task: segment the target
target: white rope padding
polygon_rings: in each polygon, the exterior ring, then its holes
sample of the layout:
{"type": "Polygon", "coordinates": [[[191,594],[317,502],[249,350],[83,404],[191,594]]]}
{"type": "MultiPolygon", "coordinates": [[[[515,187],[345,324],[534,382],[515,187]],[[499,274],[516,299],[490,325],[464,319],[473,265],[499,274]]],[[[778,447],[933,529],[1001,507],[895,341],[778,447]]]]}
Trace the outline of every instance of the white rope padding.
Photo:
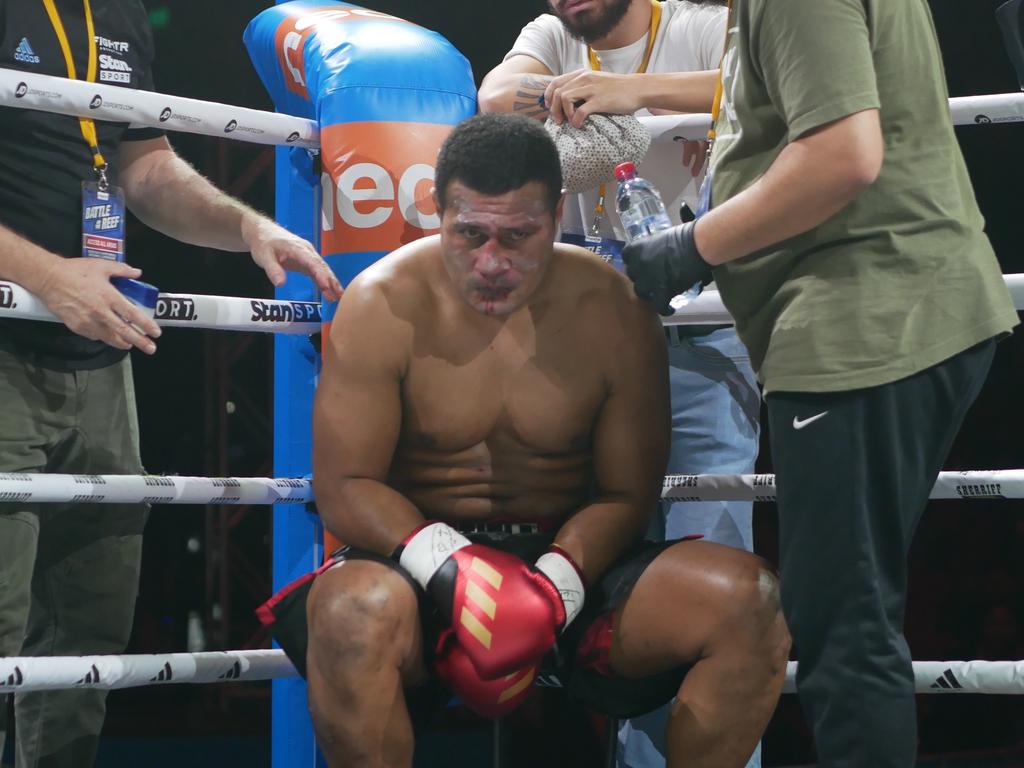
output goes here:
{"type": "Polygon", "coordinates": [[[0,502],[67,503],[116,503],[261,505],[270,504],[300,504],[312,500],[312,485],[307,479],[298,478],[223,477],[219,478],[179,476],[46,474],[36,473],[0,473],[0,502]]]}
{"type": "MultiPolygon", "coordinates": [[[[949,102],[951,117],[954,125],[978,125],[1024,121],[1024,93],[1010,93],[951,98],[949,102]]],[[[710,115],[704,114],[644,116],[639,118],[651,134],[653,143],[671,143],[679,139],[704,140],[711,125],[710,115]]]]}
{"type": "MultiPolygon", "coordinates": [[[[719,291],[711,289],[705,291],[695,299],[677,310],[675,314],[662,320],[664,325],[721,324],[733,324],[733,319],[724,306],[719,291]]],[[[1003,276],[1015,307],[1019,311],[1024,310],[1024,273],[1018,274],[1008,274],[1003,276]]]]}
{"type": "MultiPolygon", "coordinates": [[[[319,147],[319,131],[314,121],[281,114],[186,98],[0,68],[0,104],[37,109],[43,111],[131,123],[135,127],[153,127],[265,144],[281,144],[314,148],[319,147]]],[[[951,114],[954,124],[961,125],[1024,121],[1024,93],[1010,93],[954,98],[949,100],[951,114]]],[[[696,140],[705,138],[710,124],[710,114],[656,116],[639,118],[648,128],[654,142],[672,142],[677,137],[696,140]]]]}
{"type": "Polygon", "coordinates": [[[282,114],[134,89],[0,68],[0,104],[60,114],[65,114],[118,122],[128,122],[134,127],[151,127],[263,144],[297,146],[314,149],[319,147],[319,129],[314,121],[282,114]]]}
{"type": "MultiPolygon", "coordinates": [[[[182,327],[212,329],[230,331],[252,331],[295,334],[312,334],[321,330],[321,314],[319,302],[260,299],[206,295],[161,293],[158,297],[155,320],[163,327],[182,327]]],[[[14,282],[0,282],[0,317],[60,322],[39,298],[14,282]]]]}
{"type": "MultiPolygon", "coordinates": [[[[236,331],[256,331],[280,333],[311,334],[320,331],[320,303],[186,294],[160,294],[157,305],[156,320],[163,327],[184,327],[236,331]]],[[[717,290],[707,290],[669,317],[661,319],[664,325],[730,324],[734,321],[726,309],[717,290]]],[[[56,318],[39,298],[15,283],[0,281],[0,316],[58,322],[56,318]]],[[[1024,311],[1024,274],[1003,275],[1016,308],[1024,311]]]]}
{"type": "MultiPolygon", "coordinates": [[[[677,501],[773,501],[776,497],[776,482],[774,474],[710,475],[669,475],[664,478],[662,498],[677,501]]],[[[1024,470],[1011,470],[940,472],[929,498],[934,499],[1005,499],[1024,498],[1024,470]]]]}
{"type": "Polygon", "coordinates": [[[663,325],[703,325],[707,324],[716,325],[732,325],[734,320],[725,307],[718,290],[708,289],[682,307],[678,308],[672,316],[661,318],[663,325]]]}
{"type": "Polygon", "coordinates": [[[19,692],[84,688],[111,690],[143,686],[182,683],[206,683],[267,680],[299,676],[294,667],[281,650],[249,650],[241,651],[139,655],[101,655],[74,657],[0,657],[0,694],[19,692]]]}
{"type": "MultiPolygon", "coordinates": [[[[915,692],[919,694],[956,693],[1019,695],[1024,694],[1024,661],[913,661],[915,692]]],[[[795,693],[798,662],[788,662],[782,693],[795,693]]]]}
{"type": "MultiPolygon", "coordinates": [[[[139,655],[104,655],[73,657],[0,657],[0,694],[31,691],[92,688],[109,690],[152,685],[254,681],[298,677],[295,669],[282,650],[238,651],[139,655]]],[[[1024,694],[1024,661],[914,661],[913,668],[916,693],[969,693],[1019,695],[1024,694]]],[[[797,662],[788,662],[782,693],[795,693],[797,662]]]]}
{"type": "MultiPolygon", "coordinates": [[[[25,473],[0,473],[0,502],[67,503],[120,503],[262,505],[269,504],[302,504],[314,500],[311,481],[302,478],[225,477],[221,478],[179,476],[131,475],[88,475],[25,473]]],[[[775,476],[770,474],[746,475],[669,475],[664,478],[662,498],[677,501],[773,501],[776,496],[775,476]]],[[[1005,499],[1024,498],[1024,470],[941,472],[930,495],[931,499],[1005,499]]]]}

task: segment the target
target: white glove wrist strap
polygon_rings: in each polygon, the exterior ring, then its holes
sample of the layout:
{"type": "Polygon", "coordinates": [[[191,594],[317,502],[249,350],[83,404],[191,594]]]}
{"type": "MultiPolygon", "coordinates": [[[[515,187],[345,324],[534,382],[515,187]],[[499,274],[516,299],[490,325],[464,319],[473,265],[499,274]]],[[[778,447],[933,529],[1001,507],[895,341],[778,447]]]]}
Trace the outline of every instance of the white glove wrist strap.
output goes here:
{"type": "Polygon", "coordinates": [[[555,551],[549,551],[540,557],[536,562],[536,568],[547,576],[559,591],[566,613],[565,628],[569,625],[582,609],[585,597],[585,588],[576,568],[570,560],[563,555],[555,551]]]}
{"type": "Polygon", "coordinates": [[[430,579],[437,570],[455,551],[471,544],[470,540],[448,525],[440,522],[428,524],[422,528],[407,541],[399,559],[399,563],[425,590],[430,579]]]}

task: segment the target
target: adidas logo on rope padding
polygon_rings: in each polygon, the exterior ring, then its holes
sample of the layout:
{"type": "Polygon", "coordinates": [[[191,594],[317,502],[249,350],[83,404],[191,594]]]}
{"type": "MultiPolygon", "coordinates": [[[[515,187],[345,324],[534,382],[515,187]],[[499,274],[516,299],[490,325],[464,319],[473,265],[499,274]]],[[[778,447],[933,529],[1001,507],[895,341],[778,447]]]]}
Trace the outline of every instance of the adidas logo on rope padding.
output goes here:
{"type": "Polygon", "coordinates": [[[951,669],[946,669],[942,676],[938,677],[930,686],[931,689],[941,689],[956,690],[963,689],[963,686],[953,673],[951,669]]]}

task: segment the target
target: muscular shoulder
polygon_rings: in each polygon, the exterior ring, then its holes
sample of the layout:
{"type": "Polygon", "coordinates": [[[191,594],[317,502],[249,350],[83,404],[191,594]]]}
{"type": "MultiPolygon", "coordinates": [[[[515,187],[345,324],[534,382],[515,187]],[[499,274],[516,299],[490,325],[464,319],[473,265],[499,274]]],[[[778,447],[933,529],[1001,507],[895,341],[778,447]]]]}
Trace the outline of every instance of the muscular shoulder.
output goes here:
{"type": "Polygon", "coordinates": [[[638,333],[648,334],[659,326],[651,307],[636,297],[630,280],[584,248],[565,244],[556,244],[556,257],[552,264],[550,289],[559,300],[565,300],[566,310],[573,313],[574,319],[597,331],[599,335],[608,340],[620,336],[627,338],[638,333]]]}
{"type": "Polygon", "coordinates": [[[415,241],[385,256],[365,269],[347,286],[339,305],[335,321],[359,327],[362,334],[373,337],[378,341],[396,341],[409,334],[419,319],[429,313],[433,304],[440,265],[437,235],[415,241]]]}

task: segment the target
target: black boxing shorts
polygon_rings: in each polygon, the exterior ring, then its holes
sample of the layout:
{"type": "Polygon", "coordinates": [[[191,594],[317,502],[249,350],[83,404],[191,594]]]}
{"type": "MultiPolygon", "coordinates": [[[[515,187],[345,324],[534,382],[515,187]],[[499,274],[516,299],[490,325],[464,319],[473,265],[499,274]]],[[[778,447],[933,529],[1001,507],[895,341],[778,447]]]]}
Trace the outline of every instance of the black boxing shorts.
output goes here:
{"type": "MultiPolygon", "coordinates": [[[[612,672],[609,658],[615,614],[649,564],[664,551],[679,541],[642,542],[610,566],[598,582],[588,588],[584,608],[547,656],[538,677],[538,685],[546,687],[565,687],[570,696],[595,711],[618,718],[634,717],[654,710],[674,697],[691,665],[682,665],[674,669],[641,678],[622,678],[612,672]]],[[[317,576],[345,560],[370,560],[391,568],[403,576],[417,595],[423,636],[424,663],[429,670],[439,634],[445,625],[439,613],[420,587],[395,561],[381,555],[352,547],[344,547],[331,554],[321,567],[284,587],[257,610],[261,623],[270,627],[274,637],[302,676],[306,677],[306,653],[308,645],[306,606],[310,587],[317,576]]],[[[470,540],[516,555],[527,562],[533,562],[548,549],[554,536],[548,533],[466,532],[470,540]]],[[[414,723],[421,723],[433,709],[443,707],[452,695],[435,679],[431,684],[407,691],[407,700],[414,723]]]]}

